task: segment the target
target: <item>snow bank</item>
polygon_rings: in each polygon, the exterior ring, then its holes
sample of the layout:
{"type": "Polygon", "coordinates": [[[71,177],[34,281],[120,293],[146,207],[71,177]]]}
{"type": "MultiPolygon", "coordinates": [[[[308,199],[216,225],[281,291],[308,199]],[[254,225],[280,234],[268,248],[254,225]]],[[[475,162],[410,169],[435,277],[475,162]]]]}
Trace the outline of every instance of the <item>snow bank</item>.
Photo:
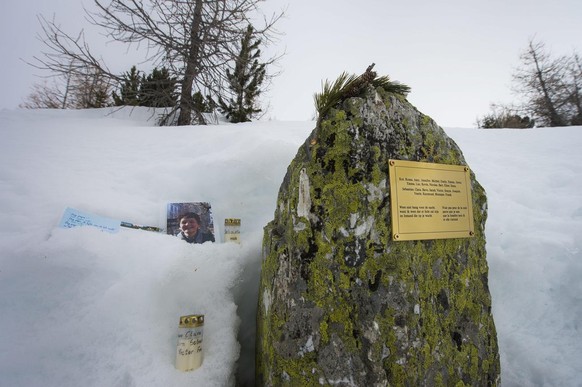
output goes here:
{"type": "MultiPolygon", "coordinates": [[[[199,127],[156,127],[149,123],[155,118],[147,109],[95,110],[75,111],[0,111],[0,377],[0,386],[110,386],[183,385],[216,386],[233,385],[236,367],[240,383],[251,383],[254,370],[254,323],[263,227],[273,216],[277,192],[289,163],[313,127],[314,122],[267,122],[199,127]],[[242,218],[242,245],[222,243],[222,228],[217,226],[217,244],[190,245],[166,235],[126,228],[114,235],[91,228],[61,229],[56,227],[65,208],[69,207],[138,224],[162,227],[166,202],[203,201],[212,203],[215,224],[221,226],[226,218],[242,218]],[[183,373],[174,369],[178,316],[193,313],[206,315],[204,330],[204,365],[194,372],[183,373]]],[[[582,127],[521,130],[446,129],[459,145],[489,196],[489,217],[486,229],[493,311],[498,331],[504,386],[581,386],[582,314],[582,158],[582,127]]]]}

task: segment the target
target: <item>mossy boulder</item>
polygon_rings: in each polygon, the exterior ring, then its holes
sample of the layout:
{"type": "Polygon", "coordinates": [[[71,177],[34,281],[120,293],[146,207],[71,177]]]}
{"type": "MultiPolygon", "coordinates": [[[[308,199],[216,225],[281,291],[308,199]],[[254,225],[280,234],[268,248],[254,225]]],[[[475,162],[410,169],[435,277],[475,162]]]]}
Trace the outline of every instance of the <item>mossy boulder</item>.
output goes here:
{"type": "Polygon", "coordinates": [[[466,166],[461,150],[431,118],[419,112],[401,95],[369,86],[358,96],[345,99],[325,113],[290,165],[280,189],[274,219],[265,227],[264,248],[257,318],[257,384],[271,386],[337,385],[342,386],[435,386],[498,385],[500,369],[496,332],[491,310],[484,232],[487,208],[485,192],[472,173],[471,180],[475,234],[474,238],[393,242],[392,237],[388,159],[396,159],[466,166]]]}

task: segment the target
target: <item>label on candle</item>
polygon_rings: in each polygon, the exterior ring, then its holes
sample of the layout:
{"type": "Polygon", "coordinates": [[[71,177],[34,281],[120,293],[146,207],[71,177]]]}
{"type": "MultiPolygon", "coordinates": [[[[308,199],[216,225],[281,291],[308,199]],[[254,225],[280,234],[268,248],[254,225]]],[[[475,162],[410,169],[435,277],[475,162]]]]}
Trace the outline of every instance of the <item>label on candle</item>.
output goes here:
{"type": "Polygon", "coordinates": [[[204,315],[189,315],[180,317],[180,322],[178,330],[177,350],[176,355],[176,361],[175,365],[176,369],[183,371],[192,371],[200,367],[203,361],[203,333],[204,315]]]}

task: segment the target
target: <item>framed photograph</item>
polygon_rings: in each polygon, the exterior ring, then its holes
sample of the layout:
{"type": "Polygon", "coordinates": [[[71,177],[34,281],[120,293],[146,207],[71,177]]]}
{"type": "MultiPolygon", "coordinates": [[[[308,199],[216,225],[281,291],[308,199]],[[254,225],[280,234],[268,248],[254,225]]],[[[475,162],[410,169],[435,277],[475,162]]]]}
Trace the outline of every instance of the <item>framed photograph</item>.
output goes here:
{"type": "Polygon", "coordinates": [[[196,243],[215,242],[214,229],[214,222],[210,204],[206,202],[190,202],[186,203],[169,203],[167,206],[167,233],[177,237],[189,243],[196,243]]]}

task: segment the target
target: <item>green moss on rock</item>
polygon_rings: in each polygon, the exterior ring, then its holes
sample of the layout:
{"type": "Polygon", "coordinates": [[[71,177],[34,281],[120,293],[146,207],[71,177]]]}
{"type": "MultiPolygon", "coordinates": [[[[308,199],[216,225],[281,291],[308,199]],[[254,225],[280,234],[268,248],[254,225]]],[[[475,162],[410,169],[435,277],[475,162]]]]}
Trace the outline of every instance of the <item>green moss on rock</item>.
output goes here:
{"type": "Polygon", "coordinates": [[[463,155],[457,146],[432,119],[416,110],[403,96],[369,87],[362,96],[348,99],[327,111],[290,165],[280,190],[274,220],[265,227],[264,247],[257,321],[257,384],[270,386],[283,385],[495,385],[499,383],[499,356],[487,282],[488,270],[485,253],[484,227],[486,218],[486,197],[483,189],[471,174],[475,238],[393,242],[391,237],[388,159],[395,159],[465,165],[463,155]]]}

